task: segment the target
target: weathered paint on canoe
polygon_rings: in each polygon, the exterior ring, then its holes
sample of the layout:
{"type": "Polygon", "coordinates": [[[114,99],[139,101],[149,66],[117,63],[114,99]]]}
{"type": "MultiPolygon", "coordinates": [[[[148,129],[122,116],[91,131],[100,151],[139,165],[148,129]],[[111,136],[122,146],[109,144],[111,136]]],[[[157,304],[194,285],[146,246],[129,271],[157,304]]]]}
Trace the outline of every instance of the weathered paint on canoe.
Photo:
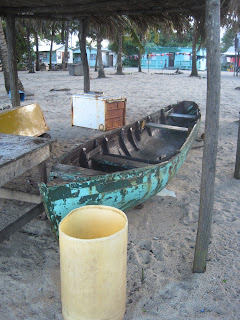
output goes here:
{"type": "Polygon", "coordinates": [[[58,227],[61,220],[72,210],[79,207],[87,205],[106,205],[115,207],[123,210],[134,206],[146,201],[151,197],[155,195],[165,187],[169,181],[171,181],[182,165],[197,136],[200,122],[198,121],[177,155],[170,160],[162,163],[156,164],[142,168],[132,169],[130,170],[89,177],[72,177],[74,182],[53,186],[46,186],[43,182],[40,186],[40,190],[47,215],[52,223],[53,228],[56,234],[58,234],[58,227]]]}

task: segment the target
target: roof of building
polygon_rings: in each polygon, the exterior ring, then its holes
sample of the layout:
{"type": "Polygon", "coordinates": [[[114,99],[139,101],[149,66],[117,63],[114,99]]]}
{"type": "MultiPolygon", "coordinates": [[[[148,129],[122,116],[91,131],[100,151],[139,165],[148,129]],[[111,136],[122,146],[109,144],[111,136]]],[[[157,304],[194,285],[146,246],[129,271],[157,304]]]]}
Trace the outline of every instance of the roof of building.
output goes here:
{"type": "MultiPolygon", "coordinates": [[[[96,47],[92,47],[91,49],[91,53],[96,53],[97,52],[97,48],[96,47]]],[[[80,53],[80,48],[75,48],[74,50],[73,48],[73,53],[80,53]]],[[[102,48],[101,51],[104,52],[113,52],[111,50],[104,48],[102,48]]],[[[89,47],[87,47],[85,48],[90,50],[89,47]]]]}
{"type": "Polygon", "coordinates": [[[222,55],[231,56],[235,56],[236,55],[235,48],[234,46],[230,46],[228,50],[226,52],[222,53],[222,55]]]}
{"type": "MultiPolygon", "coordinates": [[[[49,52],[50,50],[50,45],[41,45],[39,46],[38,47],[38,51],[41,52],[49,52]]],[[[65,46],[62,44],[54,44],[52,50],[53,52],[58,50],[63,49],[64,52],[65,46]]],[[[33,46],[33,50],[36,51],[36,46],[33,46]]],[[[68,48],[68,51],[74,51],[70,48],[68,48]]]]}
{"type": "MultiPolygon", "coordinates": [[[[192,51],[192,47],[162,47],[158,46],[156,47],[145,47],[145,54],[152,53],[160,53],[158,54],[165,53],[191,53],[192,51]]],[[[199,53],[204,53],[205,50],[206,52],[206,49],[201,49],[200,48],[199,53]]]]}

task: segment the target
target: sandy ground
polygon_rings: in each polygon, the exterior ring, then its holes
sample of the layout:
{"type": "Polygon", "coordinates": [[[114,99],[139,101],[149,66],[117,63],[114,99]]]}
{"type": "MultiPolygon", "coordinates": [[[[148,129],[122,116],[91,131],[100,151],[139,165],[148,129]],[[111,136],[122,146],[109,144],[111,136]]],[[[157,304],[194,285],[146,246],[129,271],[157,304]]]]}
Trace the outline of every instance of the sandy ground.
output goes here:
{"type": "MultiPolygon", "coordinates": [[[[128,265],[126,313],[123,320],[158,320],[212,319],[235,320],[240,319],[240,285],[239,281],[240,259],[239,251],[240,225],[239,209],[240,205],[240,181],[233,178],[237,142],[238,122],[240,107],[240,90],[235,90],[240,84],[240,77],[236,78],[232,73],[223,72],[222,83],[219,138],[212,233],[207,264],[207,271],[203,274],[193,274],[192,270],[199,206],[201,170],[203,149],[201,142],[196,142],[180,171],[168,188],[176,193],[176,198],[156,196],[145,203],[142,209],[133,208],[126,211],[129,221],[128,265]]],[[[26,320],[43,320],[62,319],[60,293],[59,248],[51,233],[49,223],[38,218],[32,221],[0,245],[0,292],[1,296],[0,317],[5,320],[21,319],[26,320]]],[[[97,74],[91,70],[91,91],[101,91],[112,97],[127,96],[127,123],[135,120],[169,104],[184,100],[193,100],[201,106],[202,120],[199,136],[204,132],[207,78],[205,72],[200,72],[200,78],[190,78],[188,70],[178,75],[167,74],[157,71],[139,73],[134,69],[125,69],[125,76],[115,76],[115,69],[106,69],[107,79],[97,79],[97,74]]],[[[19,76],[23,83],[26,91],[35,94],[26,98],[24,104],[36,102],[41,106],[49,126],[51,137],[55,140],[52,155],[53,159],[73,145],[98,135],[100,131],[77,127],[71,127],[71,95],[83,92],[83,77],[72,77],[66,72],[40,72],[33,74],[20,71],[19,76]],[[69,87],[69,91],[49,91],[69,87]]],[[[31,207],[30,204],[7,200],[0,200],[1,212],[1,228],[31,207]]],[[[15,183],[17,189],[18,184],[28,183],[31,190],[31,173],[15,183]]],[[[0,72],[0,94],[4,96],[3,75],[0,72]]]]}

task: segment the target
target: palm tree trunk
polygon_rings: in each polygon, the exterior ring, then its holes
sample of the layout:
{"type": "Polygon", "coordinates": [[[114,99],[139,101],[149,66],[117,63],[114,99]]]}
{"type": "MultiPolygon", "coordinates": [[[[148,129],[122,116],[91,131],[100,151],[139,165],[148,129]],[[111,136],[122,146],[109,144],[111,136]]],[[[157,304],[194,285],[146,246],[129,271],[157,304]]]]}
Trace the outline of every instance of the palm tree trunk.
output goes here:
{"type": "Polygon", "coordinates": [[[5,88],[8,94],[10,90],[10,78],[8,62],[8,56],[7,45],[5,37],[3,30],[1,18],[0,19],[0,53],[2,65],[4,76],[5,88]]]}
{"type": "Polygon", "coordinates": [[[52,70],[52,55],[53,41],[55,33],[54,28],[54,26],[52,26],[51,38],[50,53],[49,69],[50,70],[52,70]]]}
{"type": "Polygon", "coordinates": [[[62,64],[64,70],[68,69],[67,68],[68,58],[68,48],[69,32],[69,22],[66,23],[65,38],[65,48],[62,64]]]}
{"type": "Polygon", "coordinates": [[[34,68],[32,58],[31,52],[30,37],[30,28],[28,27],[26,27],[27,33],[27,47],[28,63],[28,67],[29,73],[34,73],[34,68]]]}
{"type": "Polygon", "coordinates": [[[79,21],[80,29],[78,34],[79,40],[80,49],[82,62],[83,66],[84,76],[84,92],[86,93],[90,91],[90,82],[89,67],[87,58],[86,45],[86,39],[88,28],[89,23],[88,19],[80,19],[79,21]]]}
{"type": "Polygon", "coordinates": [[[97,53],[99,65],[98,74],[98,78],[105,78],[105,74],[103,64],[102,57],[101,46],[102,38],[100,34],[100,31],[98,31],[96,32],[97,40],[97,53]]]}
{"type": "MultiPolygon", "coordinates": [[[[7,92],[8,94],[10,90],[10,78],[9,65],[8,52],[7,45],[4,33],[2,26],[1,17],[0,20],[0,56],[2,64],[3,72],[4,76],[5,88],[7,92]]],[[[22,83],[20,79],[18,77],[18,84],[19,88],[21,91],[25,91],[22,83]]]]}
{"type": "Polygon", "coordinates": [[[20,99],[18,82],[18,78],[16,54],[16,40],[15,17],[10,15],[8,15],[6,21],[6,33],[7,37],[8,59],[9,69],[10,79],[11,101],[13,107],[20,106],[20,99]]]}
{"type": "Polygon", "coordinates": [[[95,65],[95,72],[97,72],[98,68],[98,51],[97,51],[95,65]]]}
{"type": "Polygon", "coordinates": [[[118,49],[117,66],[117,70],[116,74],[118,75],[122,75],[124,74],[122,70],[122,40],[123,32],[121,27],[120,27],[118,35],[118,49]]]}
{"type": "MultiPolygon", "coordinates": [[[[139,48],[138,57],[138,72],[142,72],[141,66],[141,62],[142,54],[141,48],[139,48]]],[[[143,39],[143,35],[141,33],[139,37],[139,38],[142,44],[143,39]]]]}
{"type": "Polygon", "coordinates": [[[39,71],[40,70],[39,61],[39,49],[38,36],[38,32],[35,32],[35,37],[36,53],[36,71],[39,71]]]}
{"type": "Polygon", "coordinates": [[[196,50],[198,38],[197,33],[197,24],[195,20],[194,25],[193,37],[192,46],[192,71],[190,76],[193,76],[198,77],[197,64],[197,59],[196,50]]]}

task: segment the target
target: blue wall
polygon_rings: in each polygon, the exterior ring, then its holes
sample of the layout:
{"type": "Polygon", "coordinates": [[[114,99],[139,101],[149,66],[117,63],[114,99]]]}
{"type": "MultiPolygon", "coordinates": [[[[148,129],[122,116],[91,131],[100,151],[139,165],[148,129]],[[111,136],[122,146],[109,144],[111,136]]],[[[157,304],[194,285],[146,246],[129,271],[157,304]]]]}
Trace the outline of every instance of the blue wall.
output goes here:
{"type": "MultiPolygon", "coordinates": [[[[95,67],[96,58],[97,52],[97,50],[93,48],[91,49],[91,53],[89,48],[86,48],[87,54],[88,63],[90,67],[95,67]]],[[[74,63],[80,62],[81,60],[81,58],[80,49],[75,49],[73,52],[74,63]]]]}
{"type": "MultiPolygon", "coordinates": [[[[145,54],[142,58],[141,65],[143,69],[147,69],[149,66],[149,69],[158,69],[171,68],[178,69],[176,68],[190,70],[192,69],[192,48],[172,47],[154,47],[152,48],[145,48],[145,54]]],[[[206,49],[200,49],[197,53],[197,70],[206,70],[206,49]]]]}
{"type": "MultiPolygon", "coordinates": [[[[49,64],[50,62],[50,52],[40,52],[40,57],[41,63],[45,63],[49,64]]],[[[52,53],[52,63],[55,64],[57,63],[56,55],[56,51],[55,51],[53,52],[52,53]]]]}

